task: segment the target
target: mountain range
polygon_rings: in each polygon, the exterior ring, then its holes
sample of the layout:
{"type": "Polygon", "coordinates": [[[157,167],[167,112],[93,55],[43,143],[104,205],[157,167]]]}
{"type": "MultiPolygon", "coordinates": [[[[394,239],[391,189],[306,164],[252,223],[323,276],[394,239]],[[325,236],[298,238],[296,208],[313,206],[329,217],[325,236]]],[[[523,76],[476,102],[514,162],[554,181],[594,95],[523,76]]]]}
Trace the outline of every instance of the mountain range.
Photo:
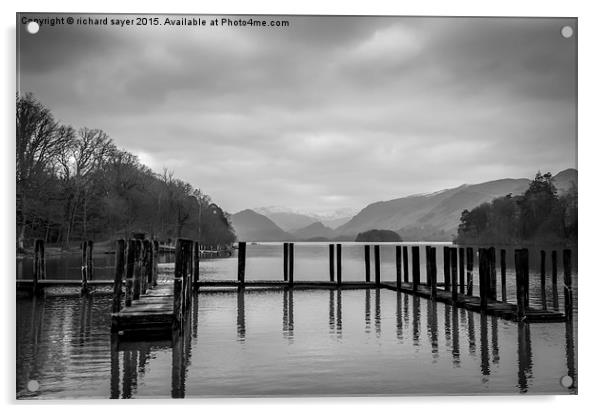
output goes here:
{"type": "MultiPolygon", "coordinates": [[[[255,211],[245,210],[231,216],[232,222],[239,239],[247,241],[334,240],[354,240],[358,233],[374,229],[385,229],[392,230],[400,234],[403,240],[422,241],[438,241],[451,240],[457,229],[461,213],[465,209],[469,210],[492,199],[509,194],[517,195],[522,193],[528,188],[530,180],[525,178],[519,179],[508,178],[470,185],[466,184],[428,194],[413,195],[392,200],[376,202],[368,205],[350,218],[342,216],[337,218],[341,224],[332,228],[333,218],[327,224],[316,216],[288,210],[269,208],[259,208],[255,211]]],[[[573,185],[577,186],[577,169],[567,169],[554,176],[553,181],[559,193],[565,192],[573,185]]]]}

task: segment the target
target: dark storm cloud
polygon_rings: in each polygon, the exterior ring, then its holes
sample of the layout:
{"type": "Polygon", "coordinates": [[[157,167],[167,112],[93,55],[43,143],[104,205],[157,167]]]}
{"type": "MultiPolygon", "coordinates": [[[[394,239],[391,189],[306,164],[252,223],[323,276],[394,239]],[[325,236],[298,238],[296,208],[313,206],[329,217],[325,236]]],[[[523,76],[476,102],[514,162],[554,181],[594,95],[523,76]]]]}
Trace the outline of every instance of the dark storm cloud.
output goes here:
{"type": "Polygon", "coordinates": [[[36,37],[21,33],[21,88],[35,93],[65,123],[106,129],[118,144],[135,153],[158,172],[164,166],[208,192],[231,211],[261,204],[320,209],[347,207],[361,208],[368,202],[503,177],[529,177],[539,169],[555,171],[575,166],[576,41],[559,35],[563,24],[577,25],[572,19],[494,19],[289,17],[291,28],[127,28],[61,26],[43,29],[36,37]]]}

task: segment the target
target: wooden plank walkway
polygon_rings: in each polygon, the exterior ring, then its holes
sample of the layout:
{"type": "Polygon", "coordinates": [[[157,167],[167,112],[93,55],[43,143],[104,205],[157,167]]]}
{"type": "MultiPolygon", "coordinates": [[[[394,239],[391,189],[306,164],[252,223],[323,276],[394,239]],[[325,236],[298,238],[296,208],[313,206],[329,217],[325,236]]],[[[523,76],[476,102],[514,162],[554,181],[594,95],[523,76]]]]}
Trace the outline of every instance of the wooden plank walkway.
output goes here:
{"type": "Polygon", "coordinates": [[[141,294],[139,299],[132,302],[131,306],[124,307],[117,313],[112,313],[112,328],[120,337],[127,338],[140,338],[140,336],[147,338],[171,337],[174,315],[174,281],[160,283],[153,288],[148,290],[145,294],[141,294]]]}

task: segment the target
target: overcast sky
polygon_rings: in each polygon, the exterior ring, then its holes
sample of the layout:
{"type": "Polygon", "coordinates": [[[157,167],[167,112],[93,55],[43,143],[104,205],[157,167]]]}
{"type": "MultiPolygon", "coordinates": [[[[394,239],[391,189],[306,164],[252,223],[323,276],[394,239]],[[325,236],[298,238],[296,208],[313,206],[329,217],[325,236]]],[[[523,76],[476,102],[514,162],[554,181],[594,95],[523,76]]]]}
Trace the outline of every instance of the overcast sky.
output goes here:
{"type": "Polygon", "coordinates": [[[576,38],[564,39],[559,32],[564,25],[577,26],[573,19],[542,19],[279,17],[290,21],[289,28],[179,27],[115,27],[43,26],[38,34],[30,35],[20,28],[20,92],[33,92],[64,124],[104,129],[119,146],[139,156],[140,160],[158,172],[165,167],[208,194],[230,213],[251,207],[277,205],[303,210],[325,211],[340,208],[362,209],[368,203],[506,177],[532,177],[537,170],[556,172],[576,165],[576,38]]]}

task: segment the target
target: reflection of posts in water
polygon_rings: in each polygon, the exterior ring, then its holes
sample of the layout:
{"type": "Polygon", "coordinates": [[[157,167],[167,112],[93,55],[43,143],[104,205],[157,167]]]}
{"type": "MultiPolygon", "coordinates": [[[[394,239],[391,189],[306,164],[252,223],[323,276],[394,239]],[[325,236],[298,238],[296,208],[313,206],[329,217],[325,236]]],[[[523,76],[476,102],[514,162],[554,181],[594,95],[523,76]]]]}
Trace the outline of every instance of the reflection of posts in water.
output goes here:
{"type": "Polygon", "coordinates": [[[91,317],[92,313],[91,309],[92,305],[92,298],[90,295],[80,296],[80,329],[79,338],[80,344],[82,347],[88,338],[89,338],[90,334],[91,317]]]}
{"type": "Polygon", "coordinates": [[[285,338],[288,334],[288,319],[289,321],[288,314],[288,293],[286,289],[283,289],[283,308],[282,325],[282,329],[283,335],[285,338]]]}
{"type": "Polygon", "coordinates": [[[368,332],[370,331],[371,317],[371,299],[370,295],[371,293],[370,289],[366,289],[365,292],[365,331],[368,332]]]}
{"type": "Polygon", "coordinates": [[[288,288],[283,290],[283,336],[289,339],[293,338],[294,323],[293,312],[293,290],[288,288]]]}
{"type": "Polygon", "coordinates": [[[476,352],[476,341],[475,337],[474,318],[474,314],[472,311],[468,311],[467,314],[468,335],[469,347],[469,352],[471,356],[475,356],[476,352]]]}
{"type": "Polygon", "coordinates": [[[137,384],[136,365],[136,350],[128,349],[123,352],[123,381],[122,385],[123,393],[123,398],[127,399],[131,398],[133,392],[136,388],[137,384]]]}
{"type": "Polygon", "coordinates": [[[487,321],[487,317],[484,313],[480,313],[480,331],[481,363],[481,372],[483,376],[489,376],[490,372],[489,359],[489,348],[488,344],[487,321]]]}
{"type": "Polygon", "coordinates": [[[428,332],[429,330],[431,344],[433,357],[436,358],[438,357],[438,326],[437,303],[435,300],[428,300],[427,306],[428,332]]]}
{"type": "Polygon", "coordinates": [[[416,295],[412,296],[413,312],[413,336],[414,344],[417,345],[419,344],[420,334],[420,300],[416,295]]]}
{"type": "Polygon", "coordinates": [[[446,347],[450,348],[451,336],[451,317],[450,306],[446,304],[445,306],[444,304],[444,325],[445,339],[446,347]]]}
{"type": "Polygon", "coordinates": [[[332,334],[335,328],[334,307],[334,292],[333,290],[329,290],[329,330],[332,334]]]}
{"type": "Polygon", "coordinates": [[[380,294],[380,290],[378,287],[375,291],[375,327],[377,336],[380,337],[381,331],[381,305],[380,294]]]}
{"type": "Polygon", "coordinates": [[[110,371],[111,375],[110,380],[110,399],[118,399],[120,396],[119,377],[120,379],[119,357],[118,338],[117,334],[111,334],[111,366],[110,371]]]}
{"type": "Polygon", "coordinates": [[[491,333],[492,355],[492,361],[494,364],[499,365],[499,352],[498,329],[498,322],[497,317],[491,317],[491,333]]]}
{"type": "Polygon", "coordinates": [[[294,326],[294,308],[293,289],[289,289],[288,292],[289,297],[288,302],[289,307],[288,312],[289,321],[288,319],[289,330],[289,338],[293,338],[294,326]]]}
{"type": "Polygon", "coordinates": [[[409,298],[408,294],[404,294],[403,299],[403,311],[404,323],[407,325],[409,325],[409,298]]]}
{"type": "Polygon", "coordinates": [[[518,325],[518,386],[521,393],[527,392],[528,388],[528,380],[531,376],[532,368],[532,355],[530,331],[530,327],[528,323],[524,322],[519,322],[518,325]]]}
{"type": "Polygon", "coordinates": [[[402,302],[401,299],[401,292],[397,290],[396,301],[396,324],[397,338],[400,342],[403,341],[403,327],[401,311],[402,302]]]}
{"type": "Polygon", "coordinates": [[[238,339],[244,341],[246,334],[245,309],[245,291],[244,287],[239,287],[237,290],[237,333],[238,339]]]}
{"type": "Polygon", "coordinates": [[[460,360],[459,337],[459,328],[458,311],[458,307],[453,307],[452,310],[452,352],[453,364],[456,368],[460,366],[460,360]]]}
{"type": "Polygon", "coordinates": [[[341,290],[337,288],[337,294],[336,315],[336,327],[337,335],[340,337],[342,333],[342,313],[341,290]]]}
{"type": "Polygon", "coordinates": [[[567,374],[573,381],[573,382],[569,389],[573,389],[577,387],[577,378],[575,372],[575,358],[573,321],[569,318],[565,324],[566,353],[567,369],[567,374]]]}

